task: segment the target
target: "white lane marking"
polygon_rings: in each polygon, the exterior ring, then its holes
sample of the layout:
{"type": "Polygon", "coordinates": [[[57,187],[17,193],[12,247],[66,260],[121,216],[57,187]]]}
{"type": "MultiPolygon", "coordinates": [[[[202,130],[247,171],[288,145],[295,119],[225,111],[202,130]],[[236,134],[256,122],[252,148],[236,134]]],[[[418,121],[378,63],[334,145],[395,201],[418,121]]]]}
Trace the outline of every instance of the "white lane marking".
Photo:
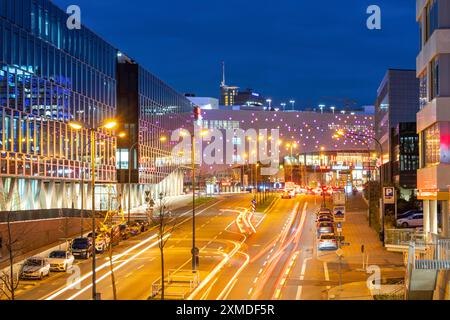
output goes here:
{"type": "MultiPolygon", "coordinates": [[[[330,280],[328,266],[327,262],[324,261],[323,264],[325,279],[328,283],[330,280]]],[[[331,286],[329,286],[325,287],[329,290],[331,289],[331,286]]]]}
{"type": "MultiPolygon", "coordinates": [[[[312,260],[312,258],[310,257],[304,259],[302,264],[301,275],[299,280],[302,281],[303,281],[305,276],[306,268],[308,261],[312,260]]],[[[303,287],[301,284],[297,289],[296,300],[301,300],[302,291],[303,287]]]]}

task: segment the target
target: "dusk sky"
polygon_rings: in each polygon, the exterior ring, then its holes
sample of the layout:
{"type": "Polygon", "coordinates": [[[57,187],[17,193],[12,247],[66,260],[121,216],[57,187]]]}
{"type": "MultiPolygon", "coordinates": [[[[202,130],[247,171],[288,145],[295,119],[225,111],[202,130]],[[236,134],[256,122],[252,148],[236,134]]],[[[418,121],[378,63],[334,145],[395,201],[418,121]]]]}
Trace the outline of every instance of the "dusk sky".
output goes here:
{"type": "Polygon", "coordinates": [[[226,1],[210,0],[54,0],[56,4],[63,8],[75,3],[81,7],[83,23],[182,93],[188,92],[203,96],[218,97],[221,78],[221,60],[227,63],[227,84],[253,88],[278,103],[294,98],[298,107],[310,107],[322,103],[339,105],[339,99],[354,99],[361,105],[374,103],[378,86],[388,68],[415,69],[415,59],[418,53],[418,27],[415,21],[415,2],[411,0],[352,0],[338,1],[334,0],[316,1],[294,0],[230,0],[226,1]],[[382,11],[382,31],[371,31],[366,28],[367,7],[373,4],[380,6],[382,11]]]}

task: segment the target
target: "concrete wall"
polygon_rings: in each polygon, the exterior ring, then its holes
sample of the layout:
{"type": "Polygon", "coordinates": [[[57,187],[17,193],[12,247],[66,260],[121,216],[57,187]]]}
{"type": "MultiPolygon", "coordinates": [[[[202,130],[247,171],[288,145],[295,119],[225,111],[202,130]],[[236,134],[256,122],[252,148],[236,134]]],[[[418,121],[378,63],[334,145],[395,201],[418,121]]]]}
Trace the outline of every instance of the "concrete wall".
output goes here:
{"type": "MultiPolygon", "coordinates": [[[[15,255],[19,256],[22,255],[33,254],[33,250],[41,249],[45,247],[56,243],[60,241],[64,242],[62,239],[76,236],[81,233],[81,218],[58,218],[60,219],[39,220],[11,223],[12,237],[15,249],[15,255]]],[[[8,232],[6,223],[0,223],[0,236],[2,239],[2,247],[0,250],[0,267],[8,258],[8,251],[6,246],[8,242],[8,232]]],[[[84,231],[86,232],[90,227],[90,219],[84,219],[84,231]]]]}

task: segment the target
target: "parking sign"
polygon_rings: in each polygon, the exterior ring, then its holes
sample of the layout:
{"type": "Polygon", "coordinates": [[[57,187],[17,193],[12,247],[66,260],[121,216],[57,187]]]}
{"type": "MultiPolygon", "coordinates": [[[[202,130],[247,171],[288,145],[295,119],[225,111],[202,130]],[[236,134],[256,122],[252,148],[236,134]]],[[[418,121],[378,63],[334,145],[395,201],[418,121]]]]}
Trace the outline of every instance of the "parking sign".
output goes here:
{"type": "Polygon", "coordinates": [[[383,189],[383,198],[384,204],[394,204],[396,203],[395,198],[395,188],[391,187],[386,187],[384,188],[383,189]]]}

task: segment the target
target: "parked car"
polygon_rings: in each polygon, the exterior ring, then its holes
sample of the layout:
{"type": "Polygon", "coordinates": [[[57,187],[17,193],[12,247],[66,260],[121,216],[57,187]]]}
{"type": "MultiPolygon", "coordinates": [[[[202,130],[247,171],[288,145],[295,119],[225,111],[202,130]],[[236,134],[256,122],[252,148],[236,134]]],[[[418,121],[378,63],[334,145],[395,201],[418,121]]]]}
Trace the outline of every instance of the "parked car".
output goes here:
{"type": "Polygon", "coordinates": [[[334,224],[329,222],[321,222],[323,223],[319,223],[317,227],[318,237],[322,234],[334,234],[335,232],[334,228],[334,224]]]}
{"type": "Polygon", "coordinates": [[[322,215],[318,217],[316,222],[318,223],[316,224],[321,224],[319,223],[326,222],[333,223],[334,221],[333,217],[329,215],[322,215]]]}
{"type": "Polygon", "coordinates": [[[139,235],[137,234],[141,233],[141,227],[139,223],[134,222],[130,222],[128,225],[128,228],[131,235],[134,236],[139,235]]]}
{"type": "Polygon", "coordinates": [[[50,264],[46,258],[40,257],[32,257],[28,258],[22,267],[20,274],[20,279],[37,279],[42,280],[44,276],[49,276],[50,272],[50,264]]]}
{"type": "Polygon", "coordinates": [[[47,259],[50,264],[50,270],[53,271],[60,271],[64,272],[68,270],[73,264],[75,258],[74,257],[69,251],[61,250],[55,250],[50,253],[47,259]]]}
{"type": "Polygon", "coordinates": [[[321,251],[326,251],[330,250],[333,251],[338,249],[338,245],[337,240],[334,234],[322,234],[319,236],[318,245],[318,250],[321,251]]]}
{"type": "Polygon", "coordinates": [[[103,253],[108,247],[111,241],[109,235],[105,233],[102,233],[98,234],[95,240],[95,243],[96,253],[103,253]]]}
{"type": "Polygon", "coordinates": [[[93,246],[91,238],[87,237],[81,237],[73,240],[71,246],[71,251],[72,253],[75,258],[88,259],[92,254],[93,250],[93,246]]]}
{"type": "Polygon", "coordinates": [[[329,209],[325,208],[321,208],[317,214],[319,215],[322,214],[328,214],[332,215],[332,211],[329,209]]]}
{"type": "Polygon", "coordinates": [[[145,232],[146,231],[150,228],[150,224],[148,220],[144,220],[144,219],[142,220],[135,220],[137,221],[135,222],[139,224],[141,228],[141,232],[145,232]]]}
{"type": "Polygon", "coordinates": [[[120,236],[122,240],[126,240],[131,236],[131,232],[127,225],[125,224],[121,224],[119,227],[120,232],[120,236]]]}
{"type": "Polygon", "coordinates": [[[423,213],[417,213],[415,214],[414,214],[405,218],[399,219],[397,219],[397,226],[399,227],[406,228],[410,228],[423,227],[423,213]]]}
{"type": "Polygon", "coordinates": [[[410,210],[408,211],[407,211],[403,213],[397,215],[397,219],[401,219],[409,217],[415,214],[423,214],[423,211],[417,210],[410,210]]]}

